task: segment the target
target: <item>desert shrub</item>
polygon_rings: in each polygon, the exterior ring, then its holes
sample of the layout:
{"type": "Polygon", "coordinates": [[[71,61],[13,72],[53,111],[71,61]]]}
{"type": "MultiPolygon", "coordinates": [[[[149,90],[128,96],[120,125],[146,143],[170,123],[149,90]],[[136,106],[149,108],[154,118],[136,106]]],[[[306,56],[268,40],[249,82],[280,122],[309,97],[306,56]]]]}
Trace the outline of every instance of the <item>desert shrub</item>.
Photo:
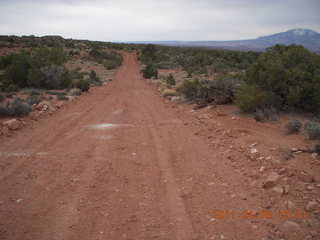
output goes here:
{"type": "Polygon", "coordinates": [[[47,93],[45,94],[54,95],[58,95],[56,96],[62,95],[66,95],[68,94],[64,91],[56,91],[50,90],[45,92],[47,93]]]}
{"type": "Polygon", "coordinates": [[[320,154],[320,142],[319,142],[315,144],[312,149],[312,152],[320,154]]]}
{"type": "Polygon", "coordinates": [[[77,88],[74,88],[70,90],[69,93],[71,96],[80,96],[82,92],[81,89],[77,88]]]}
{"type": "Polygon", "coordinates": [[[9,115],[8,111],[6,106],[1,104],[0,107],[0,117],[4,117],[9,115]]]}
{"type": "Polygon", "coordinates": [[[200,97],[200,96],[199,92],[201,84],[199,79],[195,79],[193,80],[185,80],[182,84],[177,90],[180,93],[184,95],[188,98],[193,99],[200,97]]]}
{"type": "Polygon", "coordinates": [[[41,90],[35,89],[27,89],[29,90],[25,90],[24,93],[28,94],[30,96],[36,96],[41,94],[43,92],[41,90]]]}
{"type": "Polygon", "coordinates": [[[14,84],[11,84],[7,86],[4,88],[5,93],[6,92],[18,92],[20,90],[18,86],[14,84]]]}
{"type": "Polygon", "coordinates": [[[148,78],[149,79],[153,77],[158,78],[158,71],[152,64],[148,64],[144,69],[142,69],[143,76],[144,78],[148,78]]]}
{"type": "Polygon", "coordinates": [[[6,97],[5,96],[3,93],[0,93],[0,102],[4,101],[6,97]]]}
{"type": "Polygon", "coordinates": [[[86,80],[81,79],[77,84],[77,88],[81,89],[82,92],[86,92],[88,91],[90,87],[90,83],[86,80]]]}
{"type": "Polygon", "coordinates": [[[242,110],[246,112],[251,112],[256,110],[257,109],[262,107],[264,103],[265,97],[266,96],[265,92],[259,90],[251,86],[247,85],[242,85],[244,86],[241,86],[240,90],[235,96],[235,102],[238,107],[242,110]]]}
{"type": "Polygon", "coordinates": [[[259,122],[264,121],[276,121],[278,118],[275,109],[263,108],[265,109],[258,109],[254,112],[253,117],[255,120],[259,122]]]}
{"type": "Polygon", "coordinates": [[[43,82],[45,88],[52,89],[56,89],[60,88],[60,84],[64,70],[62,66],[58,66],[54,64],[53,64],[49,66],[45,66],[39,69],[42,72],[44,77],[43,82]]]}
{"type": "Polygon", "coordinates": [[[57,95],[57,99],[60,100],[67,101],[70,99],[65,95],[57,95]]]}
{"type": "Polygon", "coordinates": [[[23,103],[21,99],[19,98],[15,98],[8,106],[8,112],[10,116],[23,116],[29,113],[32,109],[30,105],[23,103]]]}
{"type": "Polygon", "coordinates": [[[166,79],[166,83],[171,86],[177,85],[176,84],[176,82],[174,77],[172,73],[171,72],[167,78],[166,79]]]}
{"type": "Polygon", "coordinates": [[[300,130],[302,126],[302,125],[301,121],[300,121],[296,119],[291,121],[287,122],[289,123],[286,123],[285,127],[287,128],[289,134],[298,133],[300,130]]]}
{"type": "Polygon", "coordinates": [[[40,103],[43,99],[41,99],[43,98],[37,95],[30,95],[28,98],[28,104],[32,105],[40,103]]]}
{"type": "Polygon", "coordinates": [[[259,59],[246,70],[246,80],[249,85],[268,92],[272,92],[283,104],[291,106],[295,109],[312,112],[317,112],[320,106],[320,56],[307,50],[303,46],[293,45],[286,46],[282,45],[276,45],[268,49],[259,59]]]}
{"type": "Polygon", "coordinates": [[[22,51],[20,53],[12,55],[12,59],[10,60],[10,64],[5,67],[3,84],[3,88],[6,89],[12,85],[15,85],[21,88],[28,87],[32,87],[39,88],[43,87],[54,88],[61,88],[60,83],[63,82],[61,78],[62,77],[63,69],[62,65],[66,59],[62,48],[43,48],[39,49],[31,49],[30,52],[22,51]]]}
{"type": "Polygon", "coordinates": [[[258,110],[255,111],[253,115],[253,117],[256,121],[260,122],[266,120],[265,117],[263,110],[258,109],[258,110]]]}
{"type": "Polygon", "coordinates": [[[143,47],[140,57],[139,55],[139,57],[142,62],[146,64],[149,63],[153,62],[155,61],[157,56],[156,55],[157,51],[158,51],[157,47],[153,44],[148,44],[143,47]]]}
{"type": "Polygon", "coordinates": [[[307,122],[306,124],[305,122],[304,129],[308,135],[310,139],[320,139],[320,125],[314,122],[307,122]]]}
{"type": "Polygon", "coordinates": [[[162,94],[164,97],[169,96],[176,96],[177,94],[178,93],[174,90],[170,89],[165,89],[162,93],[162,94]]]}

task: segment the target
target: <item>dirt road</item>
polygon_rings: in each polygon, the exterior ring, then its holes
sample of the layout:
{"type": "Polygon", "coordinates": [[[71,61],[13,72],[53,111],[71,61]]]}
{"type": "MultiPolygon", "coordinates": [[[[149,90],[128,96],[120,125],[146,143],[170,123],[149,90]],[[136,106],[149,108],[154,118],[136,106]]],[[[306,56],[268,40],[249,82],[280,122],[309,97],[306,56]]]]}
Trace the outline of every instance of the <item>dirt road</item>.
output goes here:
{"type": "Polygon", "coordinates": [[[92,93],[82,97],[76,102],[59,111],[51,117],[41,121],[31,129],[25,129],[10,138],[2,138],[0,148],[1,157],[0,194],[0,239],[105,239],[109,240],[130,239],[144,240],[157,239],[173,240],[202,239],[261,239],[267,236],[270,228],[267,221],[239,219],[242,210],[259,210],[265,195],[263,191],[253,194],[244,175],[226,162],[227,158],[221,151],[217,151],[206,141],[195,133],[196,129],[186,123],[184,113],[177,107],[166,103],[139,74],[140,67],[134,54],[125,53],[123,65],[119,68],[113,81],[109,85],[98,88],[92,93]],[[211,219],[213,209],[234,210],[235,218],[229,217],[218,220],[211,219]]]}

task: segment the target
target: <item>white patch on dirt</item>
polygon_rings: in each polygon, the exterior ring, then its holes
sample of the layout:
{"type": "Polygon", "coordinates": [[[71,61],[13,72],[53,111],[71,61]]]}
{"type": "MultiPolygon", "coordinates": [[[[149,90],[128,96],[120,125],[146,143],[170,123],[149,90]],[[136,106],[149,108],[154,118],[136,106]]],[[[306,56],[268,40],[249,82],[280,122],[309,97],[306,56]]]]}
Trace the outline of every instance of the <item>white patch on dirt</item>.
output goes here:
{"type": "Polygon", "coordinates": [[[49,155],[51,153],[45,152],[38,152],[37,155],[49,155]]]}
{"type": "Polygon", "coordinates": [[[119,115],[125,112],[124,111],[124,110],[121,109],[119,110],[114,111],[115,116],[116,115],[119,115]]]}
{"type": "Polygon", "coordinates": [[[28,153],[22,152],[2,152],[4,153],[0,153],[0,156],[5,156],[9,157],[13,156],[16,157],[20,157],[28,155],[28,153]]]}
{"type": "Polygon", "coordinates": [[[106,123],[102,123],[104,124],[99,124],[91,125],[90,124],[89,129],[93,129],[98,130],[108,129],[120,127],[130,127],[134,125],[130,124],[116,124],[106,123]]]}
{"type": "Polygon", "coordinates": [[[95,138],[107,140],[114,139],[114,136],[110,135],[111,136],[98,136],[95,138]]]}

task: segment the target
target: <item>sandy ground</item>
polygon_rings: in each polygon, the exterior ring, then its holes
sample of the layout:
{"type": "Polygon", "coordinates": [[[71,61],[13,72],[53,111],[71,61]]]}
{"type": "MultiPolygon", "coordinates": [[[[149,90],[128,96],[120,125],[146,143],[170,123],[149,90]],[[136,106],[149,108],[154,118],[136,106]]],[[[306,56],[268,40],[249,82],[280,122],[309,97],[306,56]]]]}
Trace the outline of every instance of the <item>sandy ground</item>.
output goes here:
{"type": "Polygon", "coordinates": [[[284,163],[282,148],[299,147],[307,143],[301,136],[283,136],[280,124],[267,123],[263,125],[264,133],[259,130],[263,126],[251,119],[232,114],[233,107],[221,109],[203,109],[196,112],[191,110],[190,106],[181,106],[163,99],[139,73],[140,67],[135,54],[124,53],[124,64],[117,70],[114,80],[109,84],[93,90],[92,94],[84,95],[75,103],[67,105],[48,118],[35,122],[31,128],[25,128],[9,138],[0,137],[0,239],[57,239],[96,239],[117,240],[121,239],[140,240],[161,239],[165,240],[240,239],[250,240],[263,239],[303,239],[309,236],[314,239],[309,232],[319,230],[319,202],[314,212],[302,219],[293,218],[293,211],[303,210],[307,201],[311,199],[319,200],[319,164],[309,154],[303,153],[284,163]],[[287,196],[261,187],[270,172],[282,170],[279,184],[292,186],[287,196]],[[294,201],[291,219],[284,219],[279,216],[279,211],[286,208],[286,203],[290,198],[294,201]],[[248,154],[252,143],[268,159],[250,160],[248,154]],[[272,219],[261,219],[261,211],[270,211],[272,219]],[[303,176],[315,176],[312,180],[303,182],[303,176]],[[289,220],[299,224],[287,226],[282,225],[289,220]],[[306,185],[314,185],[314,191],[306,191],[306,185]],[[250,211],[255,214],[250,217],[250,211]]]}

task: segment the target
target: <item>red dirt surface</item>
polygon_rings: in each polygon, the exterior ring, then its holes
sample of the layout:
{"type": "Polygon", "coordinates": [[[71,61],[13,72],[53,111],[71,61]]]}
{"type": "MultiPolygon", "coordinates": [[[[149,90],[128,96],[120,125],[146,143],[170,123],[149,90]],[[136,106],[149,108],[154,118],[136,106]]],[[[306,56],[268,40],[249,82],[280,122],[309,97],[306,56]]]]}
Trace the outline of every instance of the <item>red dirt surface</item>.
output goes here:
{"type": "MultiPolygon", "coordinates": [[[[305,219],[288,219],[301,225],[286,230],[283,225],[286,220],[277,215],[280,209],[286,209],[285,200],[298,198],[296,194],[303,193],[293,184],[299,182],[299,155],[290,164],[271,160],[267,163],[262,160],[250,161],[247,154],[251,144],[257,142],[257,147],[262,154],[278,159],[283,156],[278,146],[294,147],[305,143],[296,136],[280,136],[280,125],[264,124],[265,134],[259,131],[261,125],[253,120],[232,115],[233,107],[224,108],[224,115],[217,109],[203,109],[196,112],[190,110],[190,106],[180,106],[164,100],[139,74],[140,66],[134,53],[124,53],[124,64],[117,70],[114,80],[106,86],[94,89],[92,94],[82,96],[75,104],[69,104],[50,117],[36,122],[32,128],[25,128],[10,138],[0,137],[0,239],[57,239],[98,239],[117,240],[121,239],[140,240],[161,239],[165,240],[240,239],[302,239],[319,228],[318,215],[310,215],[310,227],[305,219]],[[294,175],[287,170],[281,179],[292,186],[288,195],[280,196],[261,187],[262,182],[273,169],[279,170],[284,166],[290,168],[294,175]],[[273,219],[260,219],[259,212],[267,209],[273,214],[273,219]],[[214,209],[225,211],[225,219],[212,219],[214,209]],[[253,218],[242,219],[242,210],[258,212],[253,218]],[[261,165],[265,166],[266,170],[259,172],[261,165]]],[[[303,195],[310,199],[319,197],[319,188],[316,184],[319,180],[319,166],[308,163],[304,173],[315,176],[315,192],[303,195]]],[[[305,201],[296,202],[294,210],[304,210],[305,201]]],[[[313,161],[309,155],[301,153],[302,159],[313,161]]]]}

